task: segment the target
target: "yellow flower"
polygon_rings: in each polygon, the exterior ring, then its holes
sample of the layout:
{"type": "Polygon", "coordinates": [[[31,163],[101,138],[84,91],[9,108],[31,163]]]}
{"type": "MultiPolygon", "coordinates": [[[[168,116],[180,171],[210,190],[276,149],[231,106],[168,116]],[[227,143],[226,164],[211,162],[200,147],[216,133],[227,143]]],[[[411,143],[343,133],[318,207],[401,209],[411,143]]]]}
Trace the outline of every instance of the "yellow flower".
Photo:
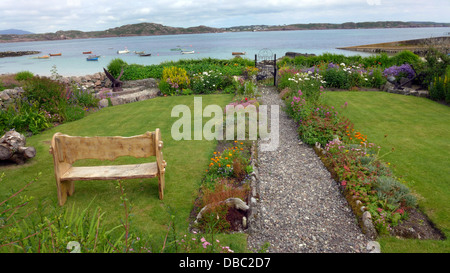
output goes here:
{"type": "Polygon", "coordinates": [[[231,167],[230,164],[227,164],[226,167],[231,167]]]}

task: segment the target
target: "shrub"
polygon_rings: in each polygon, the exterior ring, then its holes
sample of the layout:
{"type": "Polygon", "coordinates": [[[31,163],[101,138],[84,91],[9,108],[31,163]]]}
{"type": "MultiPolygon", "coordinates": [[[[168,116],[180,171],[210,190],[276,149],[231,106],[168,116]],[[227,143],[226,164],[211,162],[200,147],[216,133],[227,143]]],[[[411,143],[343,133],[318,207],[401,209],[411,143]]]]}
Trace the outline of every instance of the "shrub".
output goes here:
{"type": "Polygon", "coordinates": [[[223,79],[228,78],[223,76],[221,72],[213,70],[209,71],[205,71],[201,73],[196,74],[191,77],[191,85],[192,89],[195,94],[199,94],[203,93],[208,94],[213,92],[219,89],[223,89],[229,84],[223,79]]]}
{"type": "Polygon", "coordinates": [[[446,73],[448,74],[442,77],[435,77],[430,85],[429,90],[430,99],[438,101],[445,100],[446,102],[450,102],[450,83],[449,81],[450,73],[446,73]]]}
{"type": "Polygon", "coordinates": [[[68,102],[67,101],[70,97],[70,90],[63,84],[45,77],[34,77],[25,82],[24,88],[24,92],[23,96],[27,98],[28,100],[37,102],[40,108],[52,114],[58,114],[62,116],[63,111],[68,102]]]}
{"type": "Polygon", "coordinates": [[[108,71],[113,77],[117,78],[120,74],[122,67],[124,70],[124,74],[127,69],[128,65],[126,62],[119,58],[115,58],[108,64],[107,69],[108,71]]]}
{"type": "Polygon", "coordinates": [[[402,64],[404,65],[396,66],[395,65],[388,68],[383,71],[383,75],[386,77],[393,76],[398,80],[402,78],[405,78],[412,79],[416,74],[412,67],[408,64],[402,64]]]}
{"type": "Polygon", "coordinates": [[[169,86],[168,88],[166,87],[161,90],[162,93],[168,95],[173,95],[177,93],[181,93],[181,92],[184,88],[188,88],[190,86],[190,82],[189,78],[185,69],[173,66],[170,67],[166,67],[164,68],[162,78],[160,83],[161,85],[161,82],[165,82],[170,85],[169,86]]]}
{"type": "Polygon", "coordinates": [[[7,130],[14,129],[19,132],[23,133],[28,131],[36,134],[50,127],[51,126],[50,119],[49,115],[45,111],[41,110],[36,102],[23,101],[19,100],[14,105],[10,105],[6,110],[0,110],[0,131],[3,135],[7,130]]]}
{"type": "Polygon", "coordinates": [[[391,58],[392,63],[398,66],[402,65],[403,64],[409,64],[414,66],[416,63],[420,62],[420,57],[412,52],[408,50],[405,50],[398,53],[392,57],[391,58]]]}
{"type": "Polygon", "coordinates": [[[327,83],[327,87],[332,87],[346,89],[350,89],[351,85],[349,78],[349,74],[348,72],[338,68],[334,68],[330,69],[327,69],[324,73],[324,79],[327,83]]]}
{"type": "Polygon", "coordinates": [[[24,81],[32,78],[33,77],[33,73],[28,71],[20,71],[22,72],[18,72],[15,76],[15,79],[18,81],[24,81]]]}

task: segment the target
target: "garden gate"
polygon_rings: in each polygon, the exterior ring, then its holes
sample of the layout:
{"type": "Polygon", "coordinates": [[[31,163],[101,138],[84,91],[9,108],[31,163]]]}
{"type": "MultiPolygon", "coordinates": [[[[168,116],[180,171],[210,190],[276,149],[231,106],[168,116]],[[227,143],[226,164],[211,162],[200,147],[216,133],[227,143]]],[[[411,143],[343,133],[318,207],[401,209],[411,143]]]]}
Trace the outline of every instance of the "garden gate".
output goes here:
{"type": "Polygon", "coordinates": [[[271,50],[267,48],[266,48],[259,50],[258,54],[255,54],[255,67],[258,68],[257,80],[261,80],[267,78],[273,77],[274,79],[274,85],[276,86],[277,84],[276,77],[277,79],[276,54],[273,54],[271,50]]]}

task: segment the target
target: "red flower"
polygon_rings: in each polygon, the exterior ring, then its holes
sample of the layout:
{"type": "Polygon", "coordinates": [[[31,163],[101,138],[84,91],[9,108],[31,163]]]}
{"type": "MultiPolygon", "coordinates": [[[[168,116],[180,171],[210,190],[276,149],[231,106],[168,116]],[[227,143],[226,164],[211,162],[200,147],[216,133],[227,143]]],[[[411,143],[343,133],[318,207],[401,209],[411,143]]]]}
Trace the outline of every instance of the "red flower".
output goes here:
{"type": "Polygon", "coordinates": [[[247,99],[249,98],[245,98],[245,101],[249,100],[247,99]]]}
{"type": "Polygon", "coordinates": [[[346,186],[346,182],[347,184],[346,180],[342,180],[344,181],[341,181],[341,185],[344,186],[346,186]]]}

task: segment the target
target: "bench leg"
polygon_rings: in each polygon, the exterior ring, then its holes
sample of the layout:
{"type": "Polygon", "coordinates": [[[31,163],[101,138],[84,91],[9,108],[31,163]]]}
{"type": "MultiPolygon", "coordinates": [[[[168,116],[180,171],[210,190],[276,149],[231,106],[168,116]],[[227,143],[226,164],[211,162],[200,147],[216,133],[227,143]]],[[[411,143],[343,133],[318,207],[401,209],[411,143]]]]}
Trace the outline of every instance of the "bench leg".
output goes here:
{"type": "Polygon", "coordinates": [[[164,192],[165,184],[164,173],[160,173],[158,176],[158,184],[159,194],[159,198],[161,201],[164,197],[164,192]]]}
{"type": "Polygon", "coordinates": [[[63,206],[65,203],[67,199],[67,196],[69,196],[73,195],[74,191],[74,182],[72,181],[60,181],[58,178],[57,181],[57,192],[58,202],[60,206],[63,206]]]}

